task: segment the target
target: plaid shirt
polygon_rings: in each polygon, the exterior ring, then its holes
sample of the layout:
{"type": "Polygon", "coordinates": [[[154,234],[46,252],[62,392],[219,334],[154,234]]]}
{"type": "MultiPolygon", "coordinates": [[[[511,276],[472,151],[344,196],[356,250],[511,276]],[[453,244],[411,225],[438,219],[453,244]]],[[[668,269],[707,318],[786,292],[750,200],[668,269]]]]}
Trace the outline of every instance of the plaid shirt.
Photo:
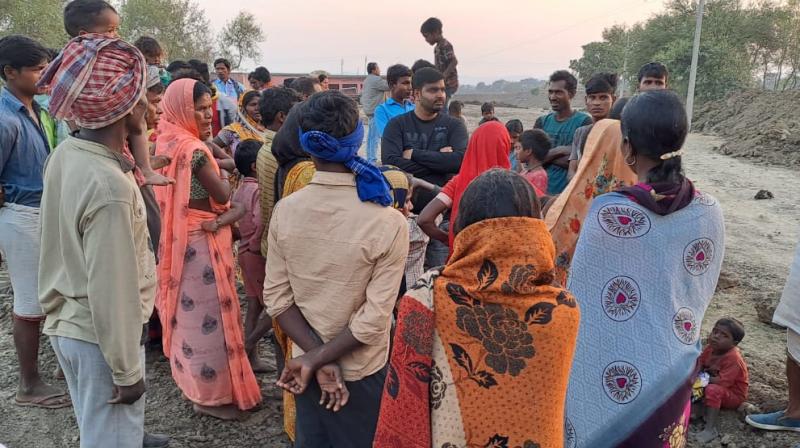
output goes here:
{"type": "Polygon", "coordinates": [[[417,223],[418,215],[412,215],[407,218],[409,230],[409,252],[406,261],[406,268],[405,272],[406,286],[410,289],[424,273],[424,265],[426,249],[430,238],[424,233],[417,223]]]}
{"type": "MultiPolygon", "coordinates": [[[[444,73],[447,68],[455,58],[454,50],[452,44],[446,39],[443,38],[434,48],[434,57],[436,69],[444,73]]],[[[446,88],[456,90],[459,86],[457,69],[454,67],[451,73],[445,77],[446,88]]]]}

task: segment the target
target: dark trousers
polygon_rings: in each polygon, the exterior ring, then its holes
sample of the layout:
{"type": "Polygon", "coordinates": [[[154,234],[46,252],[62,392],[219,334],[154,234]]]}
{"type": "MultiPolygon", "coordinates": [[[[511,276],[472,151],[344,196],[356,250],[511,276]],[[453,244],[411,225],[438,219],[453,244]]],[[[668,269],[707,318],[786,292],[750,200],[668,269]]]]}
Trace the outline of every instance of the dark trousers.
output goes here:
{"type": "Polygon", "coordinates": [[[375,434],[386,373],[386,367],[378,372],[359,381],[345,383],[350,395],[348,403],[339,411],[335,413],[320,405],[321,392],[317,381],[313,380],[304,394],[295,397],[297,411],[295,448],[371,448],[375,434]]]}

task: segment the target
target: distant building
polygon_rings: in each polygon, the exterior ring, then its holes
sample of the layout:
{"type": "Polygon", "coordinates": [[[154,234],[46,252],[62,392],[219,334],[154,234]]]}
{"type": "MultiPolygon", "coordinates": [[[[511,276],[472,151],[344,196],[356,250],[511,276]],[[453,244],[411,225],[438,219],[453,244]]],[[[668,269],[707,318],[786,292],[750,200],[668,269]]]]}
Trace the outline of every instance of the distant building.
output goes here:
{"type": "MultiPolygon", "coordinates": [[[[365,75],[342,75],[328,74],[329,90],[338,90],[352,97],[356,97],[360,96],[363,86],[363,82],[366,77],[365,75]]],[[[295,78],[305,76],[310,76],[306,73],[271,73],[271,83],[274,87],[283,85],[283,81],[288,78],[295,78]]],[[[240,72],[232,72],[230,77],[242,83],[246,86],[250,86],[247,79],[248,73],[240,72]]]]}

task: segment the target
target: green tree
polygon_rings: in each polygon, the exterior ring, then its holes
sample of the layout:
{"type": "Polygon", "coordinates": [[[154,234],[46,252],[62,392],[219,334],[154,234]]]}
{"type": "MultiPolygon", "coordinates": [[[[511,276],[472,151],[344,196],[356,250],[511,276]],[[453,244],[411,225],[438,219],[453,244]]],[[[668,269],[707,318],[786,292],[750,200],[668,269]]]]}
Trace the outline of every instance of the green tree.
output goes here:
{"type": "Polygon", "coordinates": [[[221,53],[230,60],[233,68],[239,68],[244,61],[249,59],[255,61],[259,60],[261,56],[259,45],[264,39],[264,35],[260,25],[253,14],[242,10],[237,16],[227,23],[223,29],[218,43],[221,53]]]}
{"type": "Polygon", "coordinates": [[[68,38],[63,26],[63,11],[65,4],[65,0],[0,0],[0,36],[15,34],[20,34],[28,36],[51,48],[60,48],[67,42],[68,38]]]}
{"type": "Polygon", "coordinates": [[[213,46],[212,32],[210,30],[210,24],[203,9],[190,0],[123,0],[120,9],[120,14],[123,18],[122,25],[122,35],[126,40],[133,41],[143,35],[154,37],[163,46],[170,60],[196,58],[207,62],[212,58],[213,46]]]}

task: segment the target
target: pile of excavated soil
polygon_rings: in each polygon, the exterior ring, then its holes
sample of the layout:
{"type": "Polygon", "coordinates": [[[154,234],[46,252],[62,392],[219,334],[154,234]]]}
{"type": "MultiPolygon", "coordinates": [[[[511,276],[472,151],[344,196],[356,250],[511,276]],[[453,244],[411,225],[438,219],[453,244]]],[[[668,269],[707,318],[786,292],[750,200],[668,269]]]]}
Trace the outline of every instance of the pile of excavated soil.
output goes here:
{"type": "Polygon", "coordinates": [[[724,99],[707,103],[700,107],[695,113],[693,130],[714,133],[724,138],[728,141],[717,149],[722,153],[736,157],[750,158],[754,161],[783,166],[800,166],[800,90],[778,92],[752,91],[737,92],[724,99]]]}

